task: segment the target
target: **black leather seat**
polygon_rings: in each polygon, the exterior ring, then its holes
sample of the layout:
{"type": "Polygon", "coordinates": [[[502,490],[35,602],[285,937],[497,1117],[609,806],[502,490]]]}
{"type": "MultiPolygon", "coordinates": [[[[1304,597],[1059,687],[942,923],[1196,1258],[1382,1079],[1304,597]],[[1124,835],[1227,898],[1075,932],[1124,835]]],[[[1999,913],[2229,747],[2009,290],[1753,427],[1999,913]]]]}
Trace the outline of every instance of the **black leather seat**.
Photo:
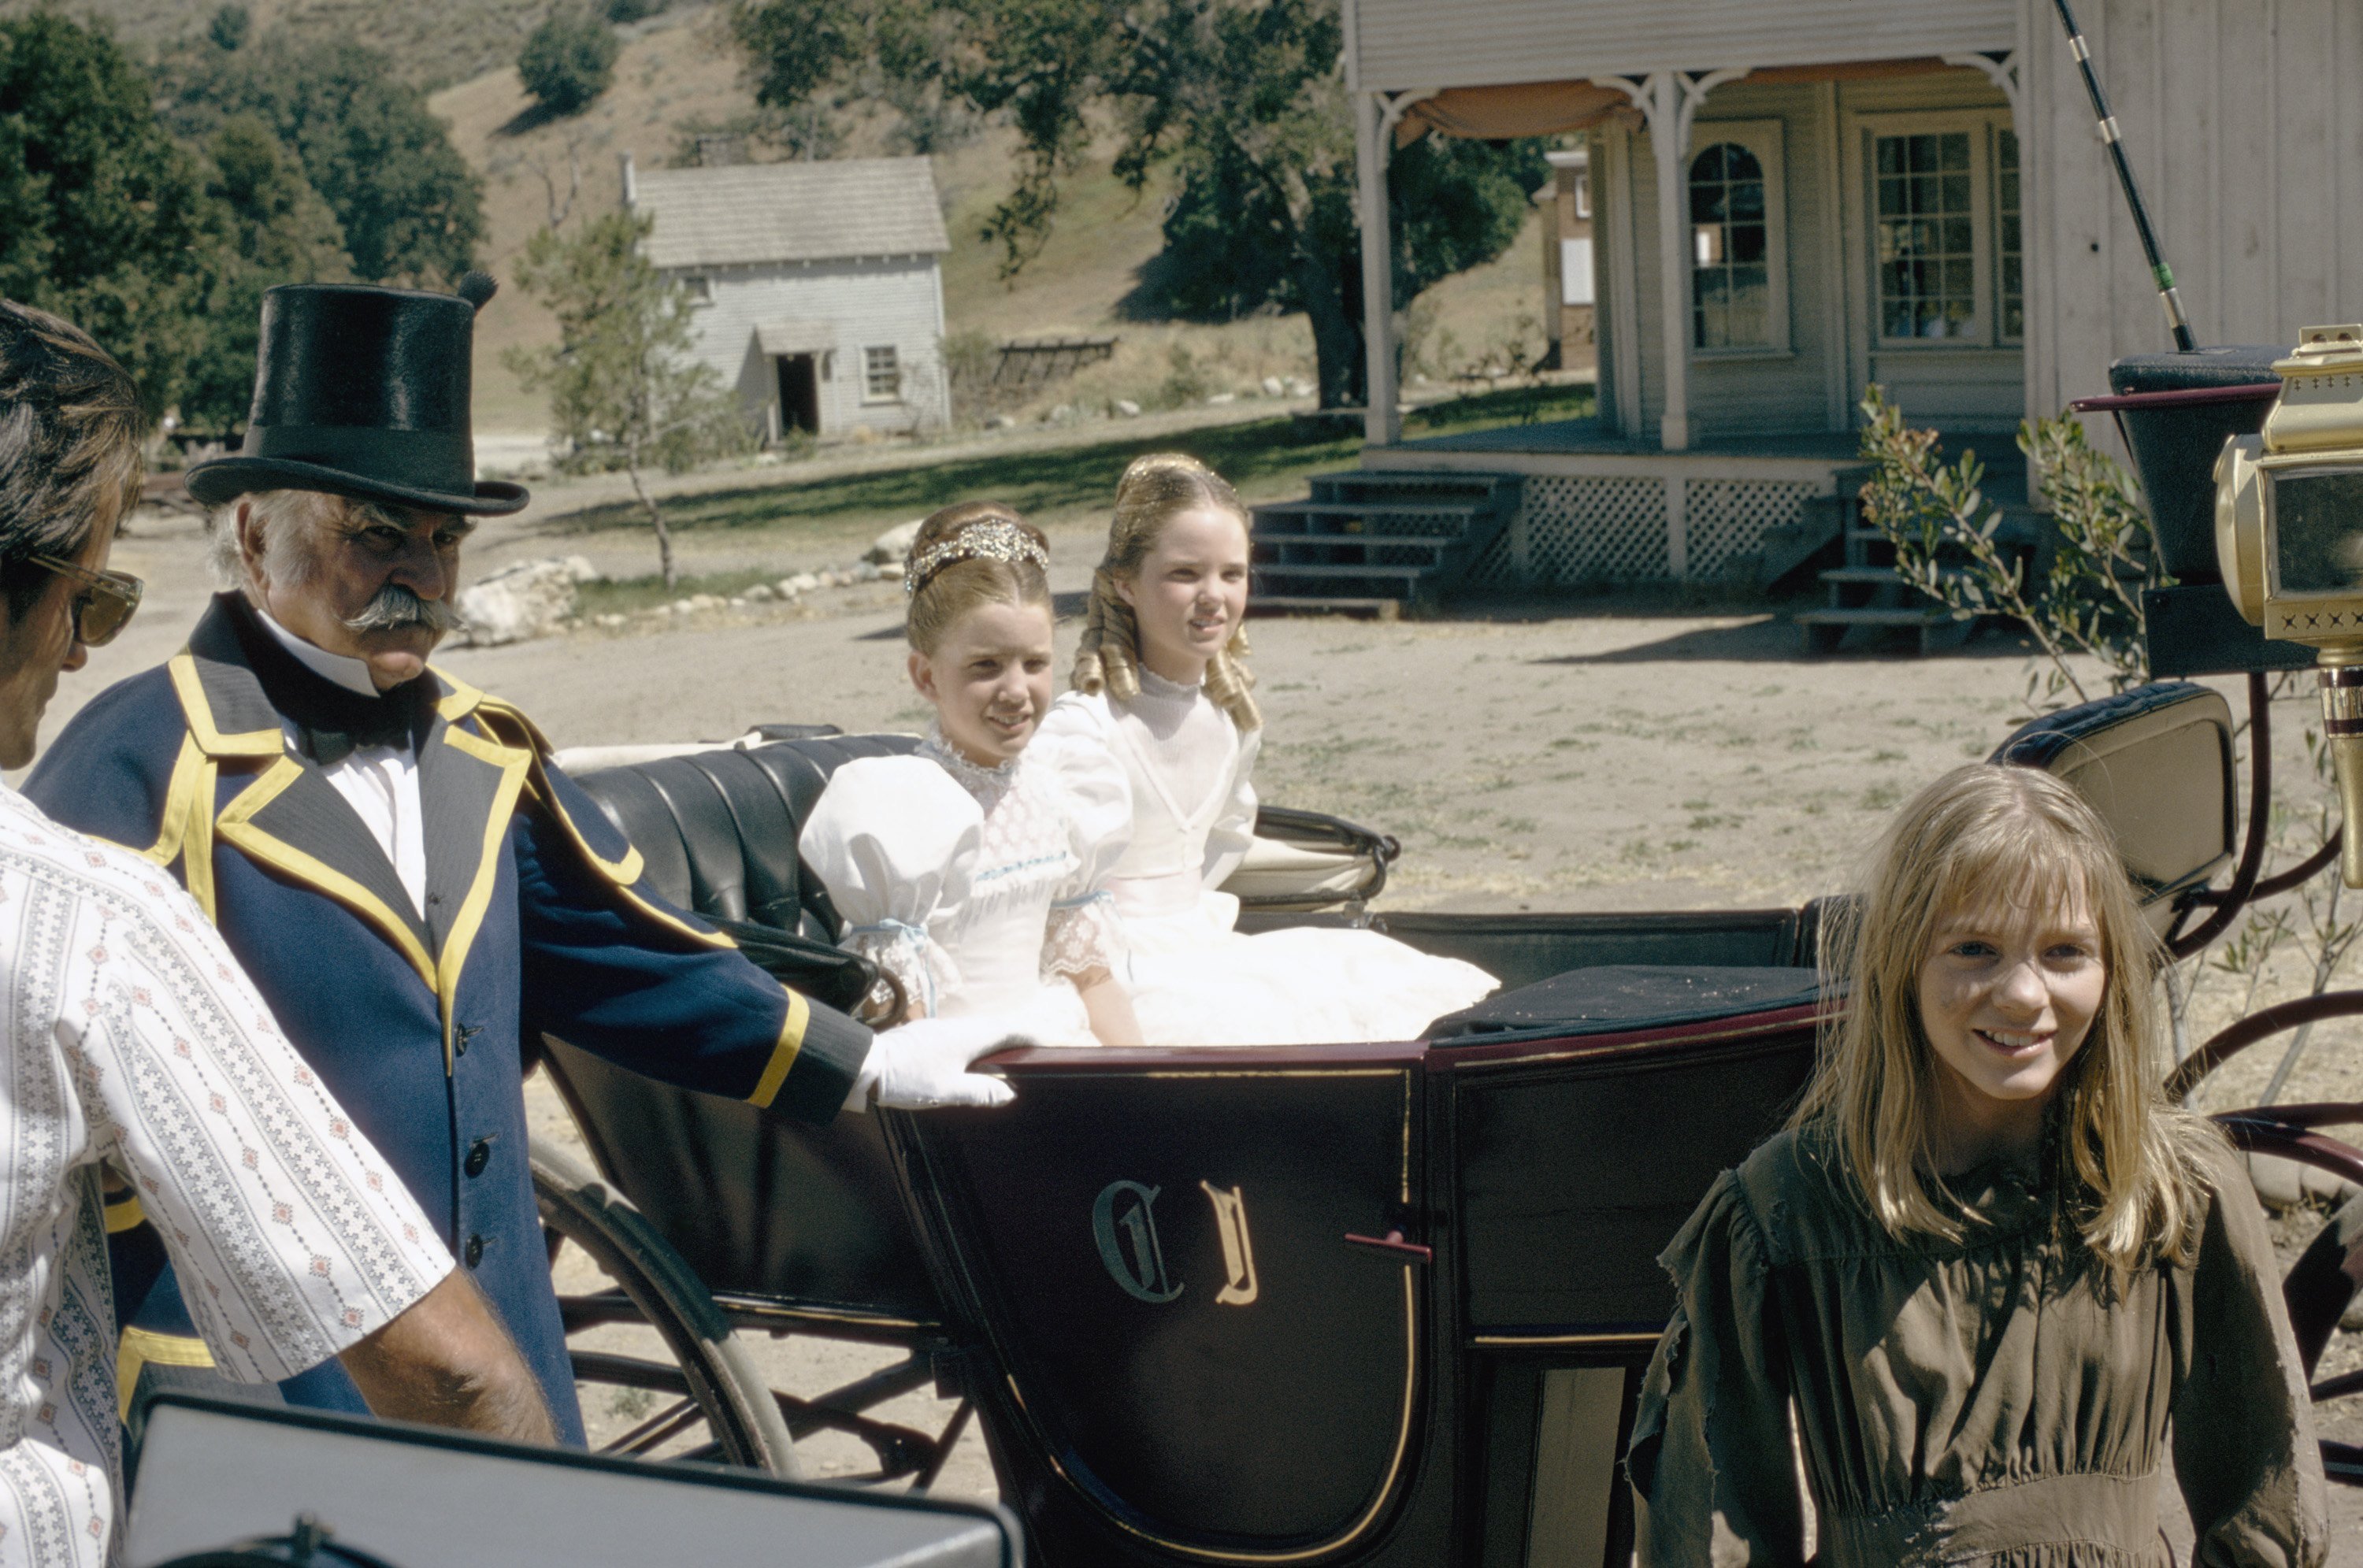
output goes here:
{"type": "Polygon", "coordinates": [[[915,736],[884,734],[801,737],[744,749],[720,749],[605,768],[575,779],[643,855],[655,890],[693,912],[787,930],[823,942],[833,941],[840,925],[825,890],[805,875],[796,850],[801,826],[837,767],[853,758],[905,754],[916,749],[915,736]]]}
{"type": "MultiPolygon", "coordinates": [[[[596,1162],[713,1292],[764,1298],[791,1314],[816,1310],[828,1331],[901,1343],[941,1318],[876,1115],[842,1116],[823,1128],[789,1121],[738,1102],[688,1092],[629,1073],[561,1042],[545,1042],[545,1057],[596,1162]]],[[[805,876],[795,849],[802,823],[837,767],[856,757],[909,753],[918,743],[911,735],[803,736],[741,750],[720,749],[588,771],[576,779],[641,852],[659,893],[708,918],[765,925],[827,944],[840,926],[823,889],[805,876]]]]}

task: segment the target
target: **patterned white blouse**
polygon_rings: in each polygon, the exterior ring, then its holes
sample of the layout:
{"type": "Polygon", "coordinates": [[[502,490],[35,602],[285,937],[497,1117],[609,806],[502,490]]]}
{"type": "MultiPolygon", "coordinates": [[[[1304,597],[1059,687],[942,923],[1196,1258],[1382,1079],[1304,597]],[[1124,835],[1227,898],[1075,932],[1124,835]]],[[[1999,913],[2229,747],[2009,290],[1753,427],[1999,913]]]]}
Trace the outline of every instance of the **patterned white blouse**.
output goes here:
{"type": "Polygon", "coordinates": [[[223,1374],[242,1381],[283,1380],[318,1364],[391,1321],[449,1273],[452,1261],[400,1182],[293,1051],[214,928],[172,878],[130,853],[57,826],[16,791],[0,786],[0,999],[7,1007],[0,1092],[0,1563],[99,1565],[111,1561],[121,1489],[114,1314],[99,1184],[102,1163],[126,1176],[172,1254],[195,1323],[223,1374]]]}
{"type": "Polygon", "coordinates": [[[933,730],[915,755],[849,761],[835,772],[801,833],[800,850],[848,926],[841,944],[871,958],[901,984],[914,1016],[991,1016],[1039,1044],[1095,1044],[1073,979],[1104,971],[1122,977],[1126,969],[1119,929],[1102,883],[1124,850],[1129,832],[1130,801],[1121,770],[1097,748],[1037,743],[1002,767],[983,767],[959,756],[933,730]]]}

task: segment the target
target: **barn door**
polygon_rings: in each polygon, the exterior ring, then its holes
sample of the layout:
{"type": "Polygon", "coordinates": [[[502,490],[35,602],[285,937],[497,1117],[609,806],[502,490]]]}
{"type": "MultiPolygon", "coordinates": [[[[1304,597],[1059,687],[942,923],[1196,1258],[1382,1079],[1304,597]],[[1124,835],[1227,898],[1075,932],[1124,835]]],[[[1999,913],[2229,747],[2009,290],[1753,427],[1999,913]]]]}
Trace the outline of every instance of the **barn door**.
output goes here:
{"type": "Polygon", "coordinates": [[[816,358],[813,354],[779,355],[776,359],[782,435],[789,432],[819,433],[820,417],[816,358]]]}

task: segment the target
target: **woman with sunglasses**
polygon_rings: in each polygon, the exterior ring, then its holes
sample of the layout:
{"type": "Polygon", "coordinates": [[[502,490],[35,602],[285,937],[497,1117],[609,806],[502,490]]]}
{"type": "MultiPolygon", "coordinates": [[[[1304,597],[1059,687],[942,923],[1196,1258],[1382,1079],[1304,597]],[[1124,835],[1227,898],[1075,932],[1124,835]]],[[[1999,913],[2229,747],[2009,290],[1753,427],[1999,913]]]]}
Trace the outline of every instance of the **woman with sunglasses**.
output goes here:
{"type": "Polygon", "coordinates": [[[120,455],[104,452],[97,436],[87,435],[69,447],[60,467],[114,482],[59,484],[54,469],[37,487],[31,468],[42,453],[29,420],[0,406],[0,492],[13,492],[25,503],[9,509],[22,514],[0,546],[0,601],[6,612],[6,629],[0,633],[0,768],[24,768],[33,758],[39,724],[61,673],[83,668],[89,648],[105,645],[124,630],[140,601],[144,585],[138,578],[105,568],[120,519],[136,494],[140,471],[136,446],[120,455]],[[125,468],[122,475],[95,473],[101,465],[125,468]]]}

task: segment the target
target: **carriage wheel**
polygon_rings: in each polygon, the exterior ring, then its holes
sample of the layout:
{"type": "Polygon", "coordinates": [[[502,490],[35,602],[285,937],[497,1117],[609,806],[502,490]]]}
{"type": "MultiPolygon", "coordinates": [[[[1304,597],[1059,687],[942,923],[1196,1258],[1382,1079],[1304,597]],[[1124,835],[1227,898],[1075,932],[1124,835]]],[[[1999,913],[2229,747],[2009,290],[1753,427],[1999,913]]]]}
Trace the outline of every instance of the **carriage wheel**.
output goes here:
{"type": "Polygon", "coordinates": [[[627,1429],[593,1444],[603,1452],[642,1457],[710,1459],[792,1477],[798,1474],[789,1430],[763,1378],[706,1289],[672,1248],[621,1195],[575,1156],[536,1140],[529,1150],[532,1178],[553,1265],[566,1242],[574,1243],[610,1284],[588,1298],[561,1296],[561,1311],[581,1299],[597,1300],[619,1291],[645,1331],[616,1330],[612,1313],[593,1312],[582,1332],[576,1313],[568,1313],[569,1346],[587,1421],[596,1426],[623,1420],[627,1429]]]}
{"type": "MultiPolygon", "coordinates": [[[[2345,1323],[2351,1320],[2357,1285],[2355,1270],[2363,1264],[2363,1193],[2348,1198],[2330,1217],[2285,1277],[2284,1290],[2299,1347],[2312,1380],[2311,1394],[2317,1406],[2363,1395],[2363,1343],[2345,1323]]],[[[2363,1486],[2363,1445],[2326,1439],[2323,1442],[2326,1476],[2333,1482],[2363,1486]]]]}

